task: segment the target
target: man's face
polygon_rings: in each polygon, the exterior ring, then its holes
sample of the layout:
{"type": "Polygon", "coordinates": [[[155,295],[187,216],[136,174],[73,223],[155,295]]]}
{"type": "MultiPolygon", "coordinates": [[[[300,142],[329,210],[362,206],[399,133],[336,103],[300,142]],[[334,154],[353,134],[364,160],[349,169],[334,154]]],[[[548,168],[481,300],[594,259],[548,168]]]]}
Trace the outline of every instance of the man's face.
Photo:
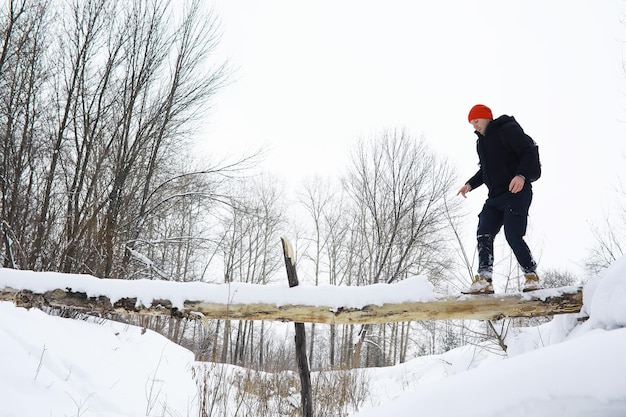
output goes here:
{"type": "Polygon", "coordinates": [[[489,119],[481,118],[477,118],[479,119],[474,119],[470,121],[475,131],[477,131],[483,135],[484,135],[487,126],[491,120],[489,119]]]}

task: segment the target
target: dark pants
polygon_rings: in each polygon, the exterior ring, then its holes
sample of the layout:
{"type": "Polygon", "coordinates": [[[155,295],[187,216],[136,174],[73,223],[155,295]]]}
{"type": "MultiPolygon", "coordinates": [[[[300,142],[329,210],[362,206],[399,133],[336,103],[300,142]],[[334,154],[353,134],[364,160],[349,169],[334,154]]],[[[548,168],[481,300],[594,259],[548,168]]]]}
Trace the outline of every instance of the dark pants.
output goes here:
{"type": "Polygon", "coordinates": [[[529,208],[532,200],[532,188],[528,183],[519,193],[513,194],[509,192],[496,197],[491,197],[487,199],[480,214],[477,232],[477,244],[479,262],[478,271],[479,275],[491,276],[494,262],[493,251],[494,238],[503,226],[506,239],[524,273],[535,272],[537,265],[533,258],[530,250],[523,238],[526,233],[529,208]]]}

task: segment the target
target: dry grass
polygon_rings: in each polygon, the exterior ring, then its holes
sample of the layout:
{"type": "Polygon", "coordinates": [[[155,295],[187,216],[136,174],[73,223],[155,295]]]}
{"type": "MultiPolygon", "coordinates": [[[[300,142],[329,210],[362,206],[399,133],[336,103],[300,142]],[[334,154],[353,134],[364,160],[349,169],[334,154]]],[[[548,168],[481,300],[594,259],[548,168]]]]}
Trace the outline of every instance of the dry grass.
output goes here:
{"type": "MultiPolygon", "coordinates": [[[[199,417],[298,417],[302,415],[300,397],[300,383],[298,375],[291,371],[272,373],[261,372],[228,365],[216,364],[199,364],[194,367],[193,375],[198,387],[199,417]]],[[[364,370],[339,370],[312,373],[314,414],[321,416],[344,417],[359,409],[369,395],[369,380],[364,370]]]]}

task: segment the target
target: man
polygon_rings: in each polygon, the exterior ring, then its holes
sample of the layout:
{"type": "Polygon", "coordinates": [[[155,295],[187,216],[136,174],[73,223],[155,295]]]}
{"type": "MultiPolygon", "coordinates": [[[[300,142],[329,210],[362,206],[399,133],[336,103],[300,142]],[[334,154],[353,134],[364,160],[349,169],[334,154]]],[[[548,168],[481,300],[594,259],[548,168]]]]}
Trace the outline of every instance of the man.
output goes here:
{"type": "Polygon", "coordinates": [[[490,294],[494,293],[492,281],[494,257],[493,252],[494,238],[503,226],[506,239],[514,254],[524,274],[525,280],[522,291],[532,291],[540,288],[539,279],[536,273],[537,266],[529,248],[523,238],[526,233],[528,213],[532,198],[532,187],[531,182],[539,178],[541,171],[537,146],[512,116],[503,115],[494,120],[491,110],[486,105],[478,104],[469,111],[468,119],[478,136],[477,145],[480,168],[457,193],[465,198],[467,193],[483,184],[488,187],[488,197],[479,216],[477,233],[478,273],[469,289],[463,293],[472,294],[490,294]]]}

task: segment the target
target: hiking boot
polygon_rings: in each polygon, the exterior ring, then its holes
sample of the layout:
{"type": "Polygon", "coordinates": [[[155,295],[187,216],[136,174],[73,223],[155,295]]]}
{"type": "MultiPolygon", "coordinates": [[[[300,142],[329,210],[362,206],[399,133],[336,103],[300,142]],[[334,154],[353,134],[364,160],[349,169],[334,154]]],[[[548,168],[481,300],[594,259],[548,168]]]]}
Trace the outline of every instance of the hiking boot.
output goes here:
{"type": "Polygon", "coordinates": [[[523,283],[522,290],[523,292],[527,292],[541,289],[540,281],[538,276],[536,273],[533,272],[524,274],[525,280],[524,285],[523,283]]]}
{"type": "Polygon", "coordinates": [[[476,275],[470,287],[465,291],[463,291],[463,294],[493,294],[494,292],[492,282],[492,280],[482,275],[476,275]]]}

